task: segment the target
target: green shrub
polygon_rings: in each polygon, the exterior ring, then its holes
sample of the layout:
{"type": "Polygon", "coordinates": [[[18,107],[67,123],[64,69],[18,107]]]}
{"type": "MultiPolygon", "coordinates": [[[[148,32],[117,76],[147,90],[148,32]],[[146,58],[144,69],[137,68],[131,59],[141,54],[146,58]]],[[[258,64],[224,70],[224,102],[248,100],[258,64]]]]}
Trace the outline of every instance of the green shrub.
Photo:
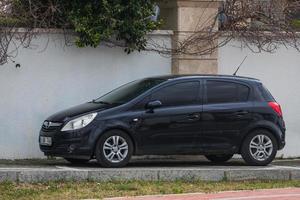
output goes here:
{"type": "Polygon", "coordinates": [[[76,43],[78,47],[87,47],[85,46],[97,47],[102,41],[115,39],[123,42],[126,47],[125,51],[129,53],[134,50],[141,50],[145,49],[146,43],[146,37],[147,33],[157,29],[160,23],[152,21],[150,17],[153,13],[155,3],[151,0],[67,0],[69,1],[61,0],[54,1],[44,0],[14,0],[12,5],[13,15],[21,19],[25,19],[27,26],[34,28],[66,28],[74,30],[77,34],[76,43]]]}
{"type": "Polygon", "coordinates": [[[20,20],[20,19],[9,17],[0,17],[0,26],[3,27],[19,26],[19,27],[24,25],[26,24],[25,21],[20,20]]]}
{"type": "Polygon", "coordinates": [[[299,29],[300,29],[300,19],[295,19],[291,21],[291,24],[294,28],[299,29]]]}
{"type": "Polygon", "coordinates": [[[154,5],[152,1],[146,0],[116,0],[112,1],[106,0],[93,1],[89,0],[81,1],[83,0],[75,0],[66,2],[68,8],[72,8],[68,12],[68,17],[74,29],[79,35],[75,43],[80,47],[90,46],[97,47],[101,41],[110,39],[113,37],[118,40],[125,41],[127,47],[125,51],[129,53],[133,50],[141,50],[145,48],[146,43],[146,39],[145,37],[148,32],[157,29],[159,24],[158,22],[154,22],[149,18],[153,13],[154,5]]]}

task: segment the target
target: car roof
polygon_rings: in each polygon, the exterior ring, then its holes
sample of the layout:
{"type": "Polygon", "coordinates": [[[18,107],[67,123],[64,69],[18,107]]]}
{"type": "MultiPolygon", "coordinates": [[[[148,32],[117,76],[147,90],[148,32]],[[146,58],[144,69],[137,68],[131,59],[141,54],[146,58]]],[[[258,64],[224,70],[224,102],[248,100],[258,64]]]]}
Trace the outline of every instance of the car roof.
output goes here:
{"type": "Polygon", "coordinates": [[[233,80],[237,80],[255,82],[260,82],[260,80],[255,78],[241,76],[227,75],[208,74],[184,74],[182,75],[169,75],[150,77],[151,78],[156,79],[173,80],[191,79],[200,78],[207,78],[220,79],[225,80],[223,79],[233,80]]]}

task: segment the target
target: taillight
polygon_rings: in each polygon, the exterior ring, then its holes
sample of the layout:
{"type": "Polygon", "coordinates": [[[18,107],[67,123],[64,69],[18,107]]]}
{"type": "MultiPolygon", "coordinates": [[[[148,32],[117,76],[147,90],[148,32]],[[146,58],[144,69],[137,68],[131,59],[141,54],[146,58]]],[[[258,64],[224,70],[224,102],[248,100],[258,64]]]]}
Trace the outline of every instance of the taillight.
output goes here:
{"type": "Polygon", "coordinates": [[[280,116],[278,117],[282,117],[282,110],[280,105],[276,102],[269,102],[268,105],[280,116]]]}

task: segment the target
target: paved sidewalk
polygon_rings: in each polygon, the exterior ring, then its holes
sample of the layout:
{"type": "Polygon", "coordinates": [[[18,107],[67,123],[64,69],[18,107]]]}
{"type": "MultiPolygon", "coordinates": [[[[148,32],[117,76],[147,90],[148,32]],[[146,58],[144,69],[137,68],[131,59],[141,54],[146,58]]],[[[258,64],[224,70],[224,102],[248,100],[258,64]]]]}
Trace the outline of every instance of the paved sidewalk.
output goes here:
{"type": "Polygon", "coordinates": [[[29,182],[40,182],[62,180],[82,180],[99,181],[122,180],[144,180],[155,181],[160,180],[164,181],[181,180],[194,180],[213,181],[230,180],[234,181],[239,180],[300,180],[300,160],[281,160],[273,162],[270,166],[260,167],[246,166],[241,160],[237,159],[221,165],[214,165],[207,161],[202,160],[198,162],[185,160],[186,161],[175,161],[149,160],[145,161],[141,160],[135,160],[125,168],[117,169],[100,168],[94,161],[84,165],[72,165],[61,160],[43,161],[18,161],[12,162],[4,161],[0,161],[0,181],[29,182]]]}
{"type": "Polygon", "coordinates": [[[288,189],[275,189],[267,190],[245,191],[224,192],[213,194],[202,194],[204,193],[196,194],[188,194],[168,195],[145,196],[135,197],[128,197],[110,198],[104,199],[107,200],[184,200],[239,200],[299,200],[300,198],[300,188],[290,188],[288,189]]]}

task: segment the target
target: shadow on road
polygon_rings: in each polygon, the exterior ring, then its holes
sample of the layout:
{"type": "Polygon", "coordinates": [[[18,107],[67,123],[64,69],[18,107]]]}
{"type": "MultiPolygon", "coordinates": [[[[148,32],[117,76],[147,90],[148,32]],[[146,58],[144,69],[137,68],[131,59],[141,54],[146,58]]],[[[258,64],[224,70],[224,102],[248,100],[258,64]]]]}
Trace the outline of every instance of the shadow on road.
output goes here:
{"type": "MultiPolygon", "coordinates": [[[[216,167],[233,166],[246,166],[246,165],[243,161],[239,160],[234,160],[224,163],[216,164],[218,163],[212,163],[208,161],[180,161],[160,160],[135,160],[131,162],[124,168],[148,167],[147,168],[169,167],[171,168],[174,167],[208,167],[212,166],[216,167]]],[[[71,167],[80,167],[97,168],[102,167],[94,160],[93,160],[88,163],[84,164],[79,164],[75,165],[75,164],[66,163],[65,165],[71,167]]]]}

